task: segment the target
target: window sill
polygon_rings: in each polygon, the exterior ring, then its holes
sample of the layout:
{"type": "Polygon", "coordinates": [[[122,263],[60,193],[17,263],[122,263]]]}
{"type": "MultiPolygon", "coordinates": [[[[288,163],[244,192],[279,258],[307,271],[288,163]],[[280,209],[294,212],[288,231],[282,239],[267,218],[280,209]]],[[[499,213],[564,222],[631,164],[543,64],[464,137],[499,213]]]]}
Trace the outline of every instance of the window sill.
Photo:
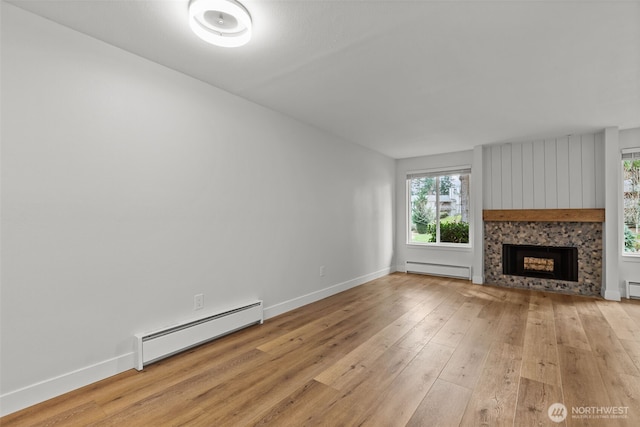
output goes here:
{"type": "Polygon", "coordinates": [[[640,253],[630,254],[632,253],[622,253],[622,261],[625,262],[640,263],[640,253]]]}
{"type": "Polygon", "coordinates": [[[457,244],[435,243],[427,244],[415,243],[411,243],[407,242],[406,245],[407,247],[412,249],[417,248],[422,248],[433,249],[442,250],[440,249],[449,250],[469,252],[472,251],[473,248],[471,244],[457,244]]]}

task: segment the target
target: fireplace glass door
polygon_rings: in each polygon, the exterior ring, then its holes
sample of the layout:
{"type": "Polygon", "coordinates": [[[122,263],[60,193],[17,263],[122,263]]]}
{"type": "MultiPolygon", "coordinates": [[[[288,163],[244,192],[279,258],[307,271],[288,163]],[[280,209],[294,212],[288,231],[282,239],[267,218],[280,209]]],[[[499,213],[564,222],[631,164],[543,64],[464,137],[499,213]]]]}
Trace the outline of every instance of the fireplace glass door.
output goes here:
{"type": "Polygon", "coordinates": [[[578,281],[578,249],[573,247],[539,246],[503,244],[503,273],[509,275],[544,278],[569,281],[578,281]]]}

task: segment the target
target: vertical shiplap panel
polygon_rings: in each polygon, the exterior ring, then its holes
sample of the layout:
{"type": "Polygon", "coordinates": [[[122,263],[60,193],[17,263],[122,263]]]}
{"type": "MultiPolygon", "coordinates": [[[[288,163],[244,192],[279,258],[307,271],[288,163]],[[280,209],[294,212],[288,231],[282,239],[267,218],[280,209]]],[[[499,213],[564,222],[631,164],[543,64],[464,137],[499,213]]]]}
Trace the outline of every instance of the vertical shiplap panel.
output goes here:
{"type": "Polygon", "coordinates": [[[569,208],[569,141],[567,136],[556,140],[557,181],[557,201],[558,203],[557,207],[561,209],[569,208]]]}
{"type": "Polygon", "coordinates": [[[506,144],[501,146],[502,164],[502,209],[513,209],[512,200],[512,173],[511,154],[512,152],[510,144],[506,144]]]}
{"type": "Polygon", "coordinates": [[[582,196],[582,152],[581,139],[579,135],[571,135],[569,139],[569,207],[574,209],[583,207],[582,196]]]}
{"type": "Polygon", "coordinates": [[[595,179],[596,177],[595,186],[596,184],[595,193],[595,208],[605,208],[605,190],[604,192],[605,176],[604,141],[604,133],[597,133],[595,136],[595,179]]]}
{"type": "Polygon", "coordinates": [[[533,143],[528,142],[521,144],[522,154],[522,179],[523,201],[523,209],[534,209],[534,184],[533,161],[533,143]]]}
{"type": "Polygon", "coordinates": [[[544,141],[535,141],[533,144],[533,164],[534,204],[534,208],[539,209],[543,209],[546,207],[545,186],[545,146],[544,141]]]}
{"type": "Polygon", "coordinates": [[[501,161],[502,159],[501,150],[501,146],[491,146],[491,162],[492,170],[491,168],[492,180],[491,178],[492,186],[492,209],[502,209],[502,177],[501,179],[502,165],[501,161]]]}
{"type": "Polygon", "coordinates": [[[483,147],[483,209],[493,209],[492,200],[492,179],[491,148],[489,147],[483,147]]]}
{"type": "Polygon", "coordinates": [[[515,144],[511,146],[511,167],[512,189],[512,209],[523,209],[523,187],[522,150],[522,144],[515,144]]]}
{"type": "Polygon", "coordinates": [[[582,157],[582,196],[583,208],[595,208],[595,197],[596,187],[595,183],[596,179],[595,174],[595,138],[593,134],[581,135],[582,157]]]}
{"type": "Polygon", "coordinates": [[[557,172],[558,168],[556,150],[556,139],[549,139],[544,142],[545,147],[544,151],[545,155],[545,208],[550,209],[554,209],[558,207],[557,192],[557,172]]]}

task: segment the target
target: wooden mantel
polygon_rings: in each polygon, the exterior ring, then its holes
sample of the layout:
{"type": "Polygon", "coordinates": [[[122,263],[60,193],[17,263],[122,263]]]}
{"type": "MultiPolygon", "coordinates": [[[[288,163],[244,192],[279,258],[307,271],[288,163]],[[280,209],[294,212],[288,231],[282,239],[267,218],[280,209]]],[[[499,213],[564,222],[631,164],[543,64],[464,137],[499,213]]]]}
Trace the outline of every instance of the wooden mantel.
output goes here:
{"type": "Polygon", "coordinates": [[[511,221],[534,222],[605,222],[605,209],[511,209],[509,210],[483,210],[483,221],[511,221]]]}

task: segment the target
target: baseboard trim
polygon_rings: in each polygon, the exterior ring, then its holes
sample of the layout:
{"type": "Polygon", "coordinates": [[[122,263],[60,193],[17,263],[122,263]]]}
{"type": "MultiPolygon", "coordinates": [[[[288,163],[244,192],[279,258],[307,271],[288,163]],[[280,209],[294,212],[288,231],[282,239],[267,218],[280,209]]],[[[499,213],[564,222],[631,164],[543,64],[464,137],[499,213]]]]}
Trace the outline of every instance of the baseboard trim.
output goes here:
{"type": "Polygon", "coordinates": [[[603,297],[607,300],[617,301],[621,301],[621,292],[618,290],[605,290],[603,297]]]}
{"type": "Polygon", "coordinates": [[[0,395],[0,416],[4,416],[52,398],[77,389],[133,368],[134,364],[134,353],[132,352],[89,366],[46,380],[39,382],[5,394],[0,395]]]}
{"type": "Polygon", "coordinates": [[[384,276],[396,271],[392,266],[384,269],[365,275],[316,291],[264,308],[264,318],[268,319],[295,309],[314,302],[355,287],[384,276]]]}

